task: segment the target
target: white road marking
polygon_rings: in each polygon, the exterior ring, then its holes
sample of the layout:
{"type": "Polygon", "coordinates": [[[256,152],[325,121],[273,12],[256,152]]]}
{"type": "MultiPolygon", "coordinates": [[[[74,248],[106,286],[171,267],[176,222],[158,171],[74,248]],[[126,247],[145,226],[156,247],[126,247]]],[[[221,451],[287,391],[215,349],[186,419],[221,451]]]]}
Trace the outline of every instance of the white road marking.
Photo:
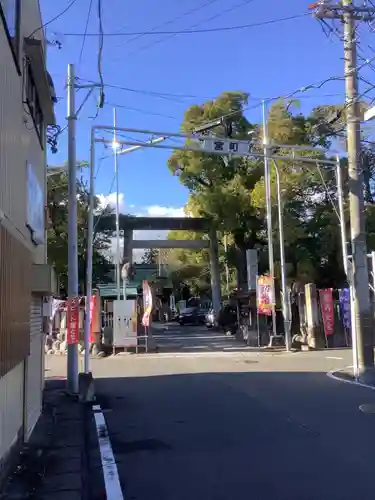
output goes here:
{"type": "Polygon", "coordinates": [[[341,369],[335,369],[328,372],[326,374],[328,377],[334,380],[348,384],[355,385],[362,387],[367,388],[371,390],[375,390],[375,386],[370,385],[360,382],[356,380],[352,380],[344,379],[335,374],[354,367],[350,366],[341,369]]]}
{"type": "Polygon", "coordinates": [[[103,414],[100,405],[94,405],[93,408],[100,452],[107,500],[124,500],[122,490],[119,479],[118,471],[112,448],[104,415],[103,414]]]}
{"type": "Polygon", "coordinates": [[[326,356],[326,359],[340,360],[344,360],[343,359],[342,357],[330,356],[326,356]]]}

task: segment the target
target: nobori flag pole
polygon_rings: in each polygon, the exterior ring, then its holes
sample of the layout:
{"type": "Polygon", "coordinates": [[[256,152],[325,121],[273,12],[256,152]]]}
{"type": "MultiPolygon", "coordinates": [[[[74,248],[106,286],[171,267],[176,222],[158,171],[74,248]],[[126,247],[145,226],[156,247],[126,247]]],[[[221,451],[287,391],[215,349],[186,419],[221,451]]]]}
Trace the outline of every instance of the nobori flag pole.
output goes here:
{"type": "Polygon", "coordinates": [[[272,287],[271,291],[273,304],[272,305],[272,320],[273,336],[277,336],[276,313],[275,281],[274,257],[273,244],[272,214],[271,193],[270,167],[269,166],[269,142],[267,125],[266,108],[265,102],[263,100],[262,105],[263,131],[264,161],[264,170],[265,188],[266,208],[267,230],[268,247],[269,269],[270,276],[272,279],[272,287]]]}

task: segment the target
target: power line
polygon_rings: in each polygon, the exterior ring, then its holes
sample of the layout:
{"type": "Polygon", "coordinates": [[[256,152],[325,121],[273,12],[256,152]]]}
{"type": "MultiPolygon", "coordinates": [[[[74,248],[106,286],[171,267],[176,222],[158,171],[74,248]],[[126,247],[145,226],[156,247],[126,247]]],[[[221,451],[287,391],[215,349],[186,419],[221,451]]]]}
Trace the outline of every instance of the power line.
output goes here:
{"type": "MultiPolygon", "coordinates": [[[[306,17],[310,15],[307,13],[303,14],[280,18],[250,24],[224,27],[220,28],[211,28],[195,30],[187,29],[188,30],[168,31],[153,31],[117,33],[103,33],[103,36],[120,36],[151,35],[167,35],[192,34],[232,31],[239,30],[243,30],[288,21],[306,17]]],[[[83,33],[63,33],[64,36],[80,37],[85,35],[83,33]]],[[[98,33],[87,33],[86,36],[94,37],[98,36],[98,33]]]]}
{"type": "MultiPolygon", "coordinates": [[[[173,23],[191,14],[200,10],[205,7],[210,5],[218,1],[219,0],[208,0],[202,4],[187,11],[167,21],[157,25],[150,30],[150,32],[153,32],[162,27],[173,23]]],[[[146,35],[143,34],[139,34],[114,47],[115,48],[117,48],[131,42],[136,40],[146,35]]],[[[118,33],[122,33],[121,29],[118,33]]]]}
{"type": "Polygon", "coordinates": [[[72,0],[72,2],[62,11],[54,17],[39,27],[31,33],[28,37],[29,38],[31,38],[34,34],[43,29],[61,17],[67,12],[68,12],[73,5],[78,1],[76,0],[72,0]]]}
{"type": "Polygon", "coordinates": [[[87,17],[86,21],[84,37],[82,43],[79,59],[79,64],[81,64],[82,60],[85,43],[87,34],[90,17],[93,3],[93,0],[89,0],[89,5],[87,17]]]}
{"type": "Polygon", "coordinates": [[[111,103],[107,103],[107,105],[111,106],[111,107],[127,109],[128,110],[137,112],[150,115],[157,116],[161,117],[175,120],[179,120],[177,117],[161,113],[151,111],[125,105],[111,103]]]}
{"type": "MultiPolygon", "coordinates": [[[[245,0],[235,5],[216,14],[194,24],[189,27],[190,30],[195,28],[220,17],[225,14],[227,14],[237,9],[254,1],[255,0],[245,0]]],[[[139,48],[131,52],[126,54],[125,56],[130,56],[135,54],[141,51],[163,42],[167,40],[176,36],[176,33],[171,33],[173,34],[168,35],[139,48]]]]}

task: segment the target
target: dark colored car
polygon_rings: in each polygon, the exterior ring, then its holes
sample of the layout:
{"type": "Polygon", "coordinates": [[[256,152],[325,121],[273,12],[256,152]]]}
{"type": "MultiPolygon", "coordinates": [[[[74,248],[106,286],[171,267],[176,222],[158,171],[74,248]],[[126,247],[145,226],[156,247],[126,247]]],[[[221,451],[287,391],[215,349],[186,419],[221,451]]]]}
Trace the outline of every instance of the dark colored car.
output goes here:
{"type": "Polygon", "coordinates": [[[207,312],[198,307],[188,307],[181,310],[178,319],[180,325],[192,324],[196,325],[205,323],[205,313],[207,312]]]}

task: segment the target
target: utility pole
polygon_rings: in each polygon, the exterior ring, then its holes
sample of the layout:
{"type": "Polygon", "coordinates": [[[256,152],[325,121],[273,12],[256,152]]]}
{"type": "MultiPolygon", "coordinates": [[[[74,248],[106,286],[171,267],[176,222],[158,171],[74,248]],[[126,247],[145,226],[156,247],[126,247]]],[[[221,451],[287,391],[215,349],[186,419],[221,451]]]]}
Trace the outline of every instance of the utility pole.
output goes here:
{"type": "Polygon", "coordinates": [[[116,135],[116,110],[114,107],[113,112],[113,120],[114,124],[113,137],[114,166],[116,183],[116,274],[117,296],[117,300],[121,300],[121,267],[120,244],[120,239],[119,216],[119,183],[118,160],[118,156],[117,151],[118,147],[116,135]]]}
{"type": "Polygon", "coordinates": [[[272,215],[271,192],[270,170],[268,154],[269,156],[269,143],[267,121],[265,102],[263,100],[262,105],[263,129],[264,162],[265,195],[266,201],[267,236],[268,244],[269,268],[270,276],[272,279],[272,289],[271,291],[273,304],[272,309],[273,337],[277,336],[276,314],[275,293],[275,274],[274,263],[273,240],[272,215]]]}
{"type": "MultiPolygon", "coordinates": [[[[77,221],[77,196],[76,173],[76,121],[75,96],[75,79],[74,64],[68,64],[67,87],[67,96],[68,144],[68,307],[72,304],[72,300],[78,299],[78,284],[77,221]]],[[[67,344],[67,392],[73,394],[78,394],[78,344],[67,344]]]]}
{"type": "Polygon", "coordinates": [[[348,172],[349,182],[349,200],[352,250],[353,259],[352,282],[355,328],[358,362],[358,376],[362,381],[373,377],[374,362],[373,341],[373,322],[369,292],[366,235],[364,209],[363,182],[363,175],[360,163],[361,140],[360,129],[360,114],[358,98],[358,77],[357,60],[356,21],[373,19],[375,8],[356,7],[353,0],[343,0],[337,3],[326,1],[317,3],[311,7],[316,9],[315,15],[319,18],[338,19],[342,21],[344,29],[344,59],[346,102],[347,132],[348,172]]]}

